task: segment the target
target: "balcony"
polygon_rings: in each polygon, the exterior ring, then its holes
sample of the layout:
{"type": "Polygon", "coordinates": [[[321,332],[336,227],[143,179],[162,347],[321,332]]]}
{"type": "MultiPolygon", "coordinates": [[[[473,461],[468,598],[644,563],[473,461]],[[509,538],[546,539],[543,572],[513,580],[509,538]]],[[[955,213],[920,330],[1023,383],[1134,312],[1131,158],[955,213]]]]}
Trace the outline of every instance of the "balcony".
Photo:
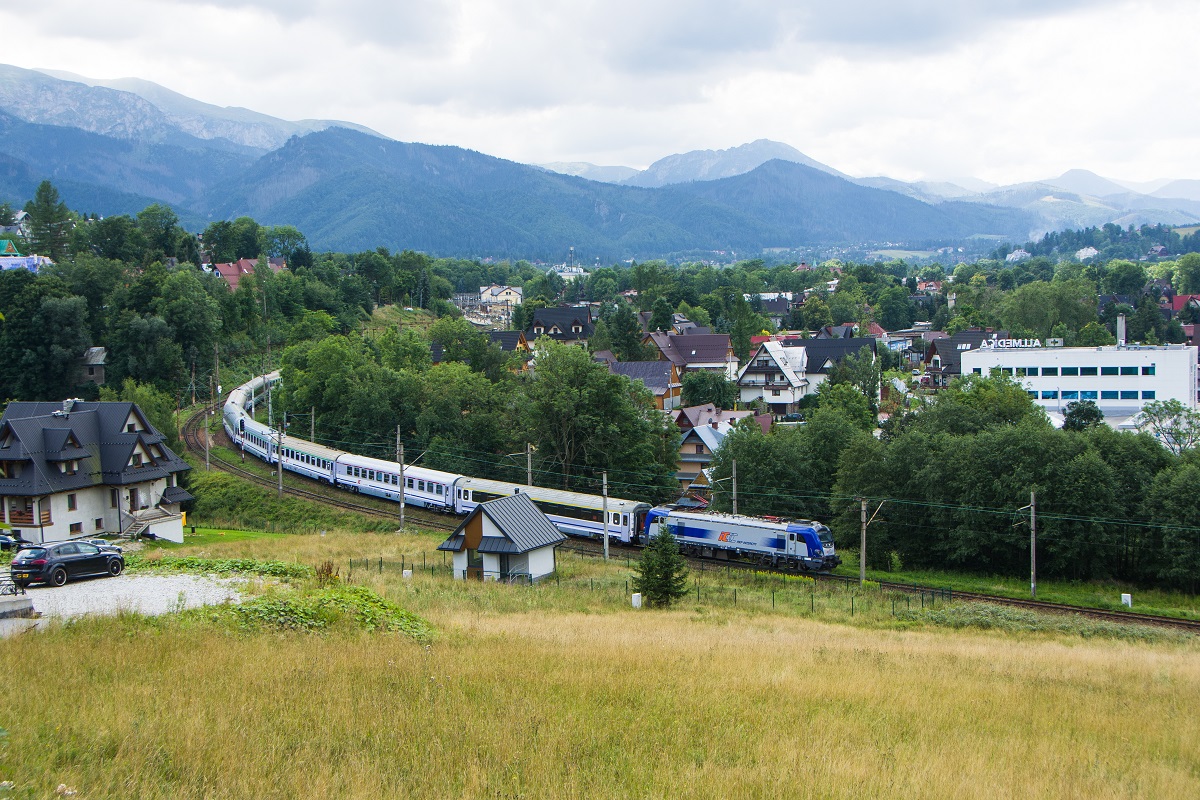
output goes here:
{"type": "Polygon", "coordinates": [[[50,510],[44,509],[40,513],[41,518],[40,522],[37,521],[36,514],[31,511],[10,511],[8,516],[9,518],[9,524],[14,526],[21,525],[29,526],[34,525],[52,525],[52,519],[50,510]]]}

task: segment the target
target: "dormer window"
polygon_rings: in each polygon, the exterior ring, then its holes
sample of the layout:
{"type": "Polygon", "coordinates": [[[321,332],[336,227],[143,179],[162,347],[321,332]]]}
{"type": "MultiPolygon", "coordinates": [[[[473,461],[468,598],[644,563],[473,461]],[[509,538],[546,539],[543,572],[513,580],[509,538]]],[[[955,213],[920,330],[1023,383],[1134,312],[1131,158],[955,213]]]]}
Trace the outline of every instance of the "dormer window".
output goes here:
{"type": "Polygon", "coordinates": [[[128,433],[136,433],[136,423],[128,423],[126,429],[128,433]]]}
{"type": "Polygon", "coordinates": [[[142,456],[139,452],[132,455],[130,463],[132,467],[139,468],[142,466],[142,456]]]}
{"type": "Polygon", "coordinates": [[[574,333],[578,333],[582,332],[582,326],[581,326],[577,324],[572,326],[572,332],[574,333]]]}
{"type": "Polygon", "coordinates": [[[541,334],[545,333],[545,328],[540,325],[534,327],[535,334],[541,334]]]}

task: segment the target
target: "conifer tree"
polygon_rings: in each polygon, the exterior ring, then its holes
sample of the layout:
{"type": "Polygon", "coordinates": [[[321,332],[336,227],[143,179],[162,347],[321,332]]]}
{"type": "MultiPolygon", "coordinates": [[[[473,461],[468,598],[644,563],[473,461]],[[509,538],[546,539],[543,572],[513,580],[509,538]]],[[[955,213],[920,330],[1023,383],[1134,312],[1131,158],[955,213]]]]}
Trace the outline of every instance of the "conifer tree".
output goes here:
{"type": "Polygon", "coordinates": [[[648,543],[634,569],[635,574],[633,582],[634,590],[642,594],[648,606],[665,607],[687,594],[687,584],[688,572],[685,558],[680,554],[677,541],[666,525],[660,523],[657,534],[648,543]]]}

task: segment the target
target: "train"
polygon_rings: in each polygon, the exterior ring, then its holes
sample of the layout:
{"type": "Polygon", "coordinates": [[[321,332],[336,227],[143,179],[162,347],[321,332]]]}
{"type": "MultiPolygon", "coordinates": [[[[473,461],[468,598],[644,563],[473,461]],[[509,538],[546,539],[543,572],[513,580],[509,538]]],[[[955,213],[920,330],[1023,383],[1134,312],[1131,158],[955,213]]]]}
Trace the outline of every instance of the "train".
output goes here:
{"type": "Polygon", "coordinates": [[[748,559],[775,567],[802,570],[828,570],[840,563],[827,527],[820,524],[682,510],[674,506],[655,507],[643,501],[597,495],[474,477],[413,465],[353,454],[300,438],[255,420],[254,411],[281,379],[278,371],[258,376],[230,392],[222,408],[223,427],[231,442],[242,451],[283,469],[344,490],[461,516],[470,513],[480,502],[525,492],[565,535],[601,539],[606,535],[627,544],[647,543],[663,523],[669,526],[685,552],[725,559],[748,559]]]}

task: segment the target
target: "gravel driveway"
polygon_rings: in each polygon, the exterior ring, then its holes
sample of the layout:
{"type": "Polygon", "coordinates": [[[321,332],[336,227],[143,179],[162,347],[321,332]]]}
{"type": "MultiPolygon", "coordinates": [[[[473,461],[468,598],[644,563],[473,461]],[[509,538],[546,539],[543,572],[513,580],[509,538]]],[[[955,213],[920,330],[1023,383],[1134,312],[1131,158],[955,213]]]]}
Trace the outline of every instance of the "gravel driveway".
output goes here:
{"type": "Polygon", "coordinates": [[[190,608],[239,600],[238,580],[187,574],[167,575],[123,575],[116,577],[90,578],[69,582],[62,587],[32,586],[27,588],[27,597],[32,600],[34,608],[44,618],[69,618],[91,613],[112,615],[126,609],[152,615],[163,614],[183,607],[190,608]]]}

